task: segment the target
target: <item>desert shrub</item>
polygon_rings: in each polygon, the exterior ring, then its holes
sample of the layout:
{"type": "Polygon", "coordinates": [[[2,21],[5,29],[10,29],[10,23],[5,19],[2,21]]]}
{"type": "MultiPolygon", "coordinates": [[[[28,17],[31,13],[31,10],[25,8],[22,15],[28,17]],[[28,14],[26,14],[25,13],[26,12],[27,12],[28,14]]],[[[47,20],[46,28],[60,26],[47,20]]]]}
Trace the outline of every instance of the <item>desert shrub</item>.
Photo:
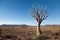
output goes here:
{"type": "Polygon", "coordinates": [[[53,32],[51,36],[53,39],[58,39],[59,40],[60,35],[58,31],[57,32],[53,32]]]}
{"type": "Polygon", "coordinates": [[[33,40],[31,38],[27,38],[26,40],[33,40]]]}
{"type": "Polygon", "coordinates": [[[49,31],[45,31],[44,34],[49,35],[51,35],[53,33],[50,29],[49,31]]]}
{"type": "Polygon", "coordinates": [[[24,39],[27,40],[34,40],[36,39],[32,37],[34,36],[28,36],[24,39]]]}
{"type": "Polygon", "coordinates": [[[56,32],[58,33],[58,36],[60,36],[60,30],[56,32]]]}
{"type": "Polygon", "coordinates": [[[7,35],[9,34],[5,35],[5,38],[13,40],[16,40],[17,38],[17,36],[7,35]]]}
{"type": "Polygon", "coordinates": [[[8,39],[12,37],[9,35],[5,35],[5,38],[9,38],[8,39]]]}
{"type": "Polygon", "coordinates": [[[54,36],[54,39],[58,39],[58,36],[54,36]]]}
{"type": "Polygon", "coordinates": [[[60,36],[60,30],[56,32],[54,32],[52,36],[60,36]]]}
{"type": "Polygon", "coordinates": [[[43,40],[50,39],[50,37],[44,34],[42,34],[38,36],[37,39],[38,40],[43,40]]]}
{"type": "Polygon", "coordinates": [[[26,36],[29,37],[31,36],[31,33],[27,32],[29,33],[26,33],[26,36]]]}
{"type": "Polygon", "coordinates": [[[18,40],[22,40],[20,37],[18,40]]]}
{"type": "Polygon", "coordinates": [[[58,36],[58,34],[59,33],[55,32],[51,35],[54,36],[58,36]]]}
{"type": "Polygon", "coordinates": [[[28,36],[28,37],[25,38],[25,40],[31,40],[32,38],[28,36]]]}

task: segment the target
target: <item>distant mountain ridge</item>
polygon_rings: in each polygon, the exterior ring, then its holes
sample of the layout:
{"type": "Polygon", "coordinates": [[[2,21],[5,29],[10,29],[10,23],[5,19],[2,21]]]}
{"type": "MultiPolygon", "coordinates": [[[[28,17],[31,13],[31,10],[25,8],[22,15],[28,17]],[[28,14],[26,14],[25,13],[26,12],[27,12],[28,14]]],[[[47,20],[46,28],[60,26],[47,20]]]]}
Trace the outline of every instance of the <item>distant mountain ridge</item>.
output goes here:
{"type": "Polygon", "coordinates": [[[18,25],[12,25],[2,24],[4,25],[0,25],[0,27],[31,27],[33,26],[25,25],[26,24],[18,25]]]}
{"type": "MultiPolygon", "coordinates": [[[[32,26],[24,24],[20,25],[14,25],[2,24],[4,25],[0,25],[0,27],[35,27],[37,26],[32,26]]],[[[44,27],[49,26],[47,27],[54,26],[52,27],[56,26],[60,27],[60,25],[41,25],[41,27],[44,27]]]]}

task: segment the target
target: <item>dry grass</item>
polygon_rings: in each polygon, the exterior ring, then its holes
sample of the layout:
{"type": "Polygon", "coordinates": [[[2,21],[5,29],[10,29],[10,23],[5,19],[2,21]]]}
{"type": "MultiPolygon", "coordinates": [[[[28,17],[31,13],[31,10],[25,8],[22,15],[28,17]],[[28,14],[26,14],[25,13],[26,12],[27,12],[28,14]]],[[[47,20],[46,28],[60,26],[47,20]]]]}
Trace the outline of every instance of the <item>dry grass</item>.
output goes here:
{"type": "Polygon", "coordinates": [[[41,40],[60,40],[60,27],[55,27],[57,26],[53,27],[49,27],[45,26],[46,27],[41,27],[42,33],[42,34],[37,37],[36,36],[36,30],[37,32],[36,27],[0,27],[0,33],[1,31],[0,36],[3,38],[0,38],[2,40],[10,40],[8,39],[15,40],[38,40],[36,39],[41,40]]]}

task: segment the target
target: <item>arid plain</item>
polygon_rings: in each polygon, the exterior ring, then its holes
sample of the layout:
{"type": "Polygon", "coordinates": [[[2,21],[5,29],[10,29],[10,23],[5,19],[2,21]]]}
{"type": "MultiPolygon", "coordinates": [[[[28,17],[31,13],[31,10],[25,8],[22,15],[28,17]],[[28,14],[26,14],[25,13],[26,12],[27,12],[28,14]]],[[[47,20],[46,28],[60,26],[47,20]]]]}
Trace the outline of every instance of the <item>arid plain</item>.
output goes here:
{"type": "Polygon", "coordinates": [[[60,40],[60,25],[47,25],[41,26],[41,29],[42,33],[38,38],[37,35],[37,30],[36,26],[32,26],[22,25],[1,25],[0,28],[0,40],[60,40]]]}

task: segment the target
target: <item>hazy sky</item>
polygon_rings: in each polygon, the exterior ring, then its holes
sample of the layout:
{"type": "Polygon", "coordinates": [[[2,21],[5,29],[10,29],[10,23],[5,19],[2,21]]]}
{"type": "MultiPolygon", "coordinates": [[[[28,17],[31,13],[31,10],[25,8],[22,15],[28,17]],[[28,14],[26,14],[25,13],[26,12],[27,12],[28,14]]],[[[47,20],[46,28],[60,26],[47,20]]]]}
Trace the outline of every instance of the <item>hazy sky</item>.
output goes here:
{"type": "Polygon", "coordinates": [[[0,0],[0,24],[23,24],[32,25],[36,25],[36,23],[35,19],[32,18],[29,14],[30,12],[28,11],[32,8],[32,4],[38,4],[36,3],[40,4],[45,5],[50,9],[50,13],[51,13],[49,17],[41,23],[43,24],[41,25],[48,24],[60,24],[60,0],[0,0]]]}

